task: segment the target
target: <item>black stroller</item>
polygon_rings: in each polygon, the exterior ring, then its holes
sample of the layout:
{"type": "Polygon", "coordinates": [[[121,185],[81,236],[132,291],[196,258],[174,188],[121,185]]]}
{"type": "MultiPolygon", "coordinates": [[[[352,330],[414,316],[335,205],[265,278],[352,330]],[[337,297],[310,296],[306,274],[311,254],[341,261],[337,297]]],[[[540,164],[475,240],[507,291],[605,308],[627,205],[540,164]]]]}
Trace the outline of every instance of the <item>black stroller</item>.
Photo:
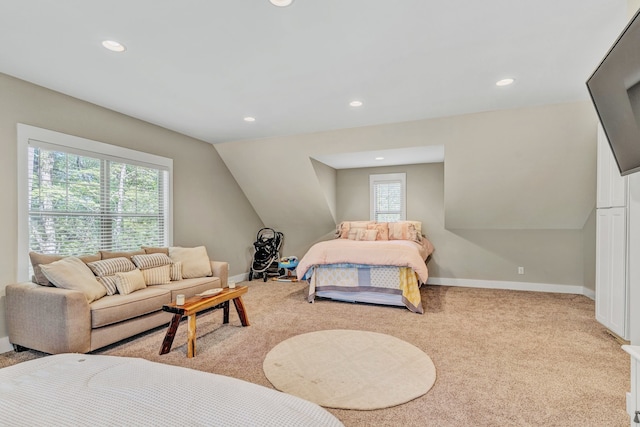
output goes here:
{"type": "Polygon", "coordinates": [[[283,233],[274,230],[270,228],[263,228],[258,231],[256,239],[253,245],[255,249],[248,279],[250,281],[254,278],[258,278],[262,275],[263,281],[267,281],[268,276],[280,276],[284,274],[284,269],[280,270],[278,267],[278,262],[280,258],[280,251],[284,237],[283,233]]]}

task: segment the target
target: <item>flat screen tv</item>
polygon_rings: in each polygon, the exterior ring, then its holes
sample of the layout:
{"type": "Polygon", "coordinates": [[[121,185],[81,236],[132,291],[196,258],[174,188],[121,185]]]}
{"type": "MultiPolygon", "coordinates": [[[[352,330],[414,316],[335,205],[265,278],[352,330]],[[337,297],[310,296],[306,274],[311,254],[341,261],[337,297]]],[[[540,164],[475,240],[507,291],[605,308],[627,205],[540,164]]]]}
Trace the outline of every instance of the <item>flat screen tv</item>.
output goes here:
{"type": "Polygon", "coordinates": [[[621,175],[626,175],[640,171],[640,23],[639,12],[633,18],[616,41],[600,64],[587,81],[587,86],[592,100],[610,145],[621,175]]]}

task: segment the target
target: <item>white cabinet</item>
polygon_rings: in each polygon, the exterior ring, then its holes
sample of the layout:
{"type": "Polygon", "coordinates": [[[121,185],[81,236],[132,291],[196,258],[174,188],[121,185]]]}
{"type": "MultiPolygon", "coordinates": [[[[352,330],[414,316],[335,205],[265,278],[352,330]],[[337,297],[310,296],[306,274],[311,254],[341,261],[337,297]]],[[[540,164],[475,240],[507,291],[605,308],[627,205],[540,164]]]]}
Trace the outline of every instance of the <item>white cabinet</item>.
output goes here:
{"type": "Polygon", "coordinates": [[[596,319],[611,331],[625,340],[629,340],[629,291],[628,268],[628,229],[629,225],[628,196],[628,177],[621,177],[603,131],[599,126],[598,133],[597,190],[596,248],[596,319]]]}
{"type": "Polygon", "coordinates": [[[640,383],[640,346],[628,346],[626,345],[621,347],[631,356],[631,379],[630,383],[631,389],[627,396],[626,408],[631,420],[629,425],[632,427],[640,425],[635,420],[640,421],[640,395],[639,391],[640,383]]]}
{"type": "Polygon", "coordinates": [[[627,247],[627,216],[625,207],[615,207],[611,208],[597,209],[596,236],[596,319],[614,333],[623,338],[628,339],[628,290],[626,273],[627,247]]]}
{"type": "Polygon", "coordinates": [[[627,185],[628,179],[620,175],[615,159],[612,153],[605,134],[601,126],[598,126],[597,163],[597,208],[601,208],[627,206],[627,185]]]}

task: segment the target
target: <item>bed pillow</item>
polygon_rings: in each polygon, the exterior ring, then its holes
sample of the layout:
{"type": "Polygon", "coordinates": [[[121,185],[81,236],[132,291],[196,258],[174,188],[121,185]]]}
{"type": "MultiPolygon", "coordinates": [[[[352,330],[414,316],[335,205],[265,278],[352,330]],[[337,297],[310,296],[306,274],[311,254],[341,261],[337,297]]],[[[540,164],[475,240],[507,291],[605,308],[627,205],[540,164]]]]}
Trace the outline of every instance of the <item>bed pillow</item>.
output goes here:
{"type": "Polygon", "coordinates": [[[169,248],[169,255],[173,262],[181,262],[182,266],[182,276],[184,279],[205,277],[213,275],[212,274],[210,259],[204,246],[194,247],[195,248],[172,247],[169,248]]]}
{"type": "Polygon", "coordinates": [[[356,239],[356,240],[361,241],[373,241],[377,240],[378,231],[375,229],[358,229],[358,233],[356,239]]]}
{"type": "Polygon", "coordinates": [[[368,225],[367,228],[369,230],[377,230],[376,240],[389,240],[389,232],[388,223],[384,222],[380,222],[378,223],[373,223],[368,225]]]}
{"type": "Polygon", "coordinates": [[[167,284],[171,282],[171,265],[167,264],[159,267],[149,268],[141,270],[143,275],[145,284],[148,286],[164,284],[167,284]]]}
{"type": "Polygon", "coordinates": [[[83,261],[76,257],[66,257],[62,259],[45,265],[41,265],[42,272],[51,283],[60,288],[79,291],[83,293],[89,303],[90,303],[106,295],[107,292],[104,286],[99,283],[91,270],[83,261]]]}
{"type": "Polygon", "coordinates": [[[414,225],[415,229],[419,236],[423,235],[422,234],[422,225],[421,221],[404,221],[406,222],[414,225]]]}
{"type": "Polygon", "coordinates": [[[173,262],[171,258],[167,255],[163,253],[151,253],[153,254],[137,255],[132,256],[132,261],[138,269],[146,269],[151,268],[158,267],[171,264],[173,262]]]}
{"type": "Polygon", "coordinates": [[[401,222],[388,223],[389,233],[389,240],[408,240],[413,241],[420,242],[420,236],[417,231],[414,224],[406,221],[399,221],[401,222]]]}
{"type": "Polygon", "coordinates": [[[357,230],[366,230],[370,224],[376,224],[372,221],[344,221],[342,226],[342,230],[340,238],[347,239],[355,240],[357,236],[357,230]]]}
{"type": "Polygon", "coordinates": [[[336,238],[338,238],[347,239],[350,227],[348,221],[342,221],[338,226],[336,232],[336,238]]]}
{"type": "Polygon", "coordinates": [[[116,285],[118,292],[122,295],[126,295],[138,290],[146,288],[145,280],[142,271],[137,269],[127,272],[117,273],[115,274],[116,280],[116,285]]]}

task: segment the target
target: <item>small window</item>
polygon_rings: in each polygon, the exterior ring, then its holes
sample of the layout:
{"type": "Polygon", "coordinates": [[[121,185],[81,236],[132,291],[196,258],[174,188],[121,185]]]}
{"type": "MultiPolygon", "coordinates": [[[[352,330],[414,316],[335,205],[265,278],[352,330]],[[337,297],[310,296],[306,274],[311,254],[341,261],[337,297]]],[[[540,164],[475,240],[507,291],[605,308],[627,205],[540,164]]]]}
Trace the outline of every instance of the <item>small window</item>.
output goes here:
{"type": "Polygon", "coordinates": [[[380,174],[370,175],[370,203],[371,207],[370,214],[370,219],[374,221],[383,222],[394,222],[406,220],[406,173],[393,173],[391,174],[380,174]]]}

